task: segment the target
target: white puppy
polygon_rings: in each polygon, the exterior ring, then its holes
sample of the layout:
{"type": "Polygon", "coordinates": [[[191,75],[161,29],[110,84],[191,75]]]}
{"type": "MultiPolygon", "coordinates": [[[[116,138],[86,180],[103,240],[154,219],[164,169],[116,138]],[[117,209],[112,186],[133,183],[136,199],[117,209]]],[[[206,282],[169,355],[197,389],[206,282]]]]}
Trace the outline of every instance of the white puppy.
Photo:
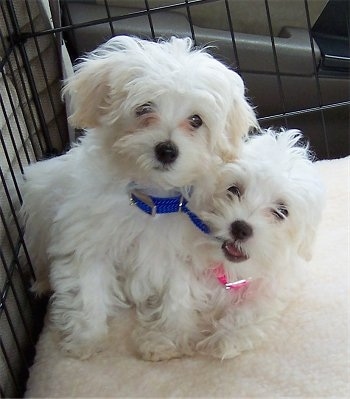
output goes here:
{"type": "Polygon", "coordinates": [[[181,305],[175,306],[172,298],[177,295],[176,289],[165,292],[168,283],[178,270],[186,266],[192,250],[183,237],[202,235],[203,226],[186,207],[187,200],[197,206],[206,200],[195,187],[205,179],[208,188],[213,185],[215,164],[233,158],[238,153],[242,137],[257,124],[253,110],[245,99],[243,82],[239,76],[202,50],[192,50],[192,40],[173,38],[169,41],[156,43],[121,36],[112,39],[81,60],[74,75],[66,84],[64,94],[70,95],[74,112],[69,120],[77,127],[87,128],[86,135],[66,155],[30,166],[25,170],[26,182],[23,189],[23,210],[26,220],[26,241],[33,260],[37,278],[33,288],[39,294],[52,290],[50,313],[53,324],[61,332],[63,348],[75,356],[84,358],[99,350],[107,334],[107,319],[120,306],[136,305],[142,329],[151,322],[141,311],[147,303],[154,309],[162,291],[162,324],[154,322],[155,337],[163,337],[163,341],[147,337],[137,340],[144,357],[156,360],[179,355],[178,349],[173,342],[173,332],[181,320],[181,305]],[[130,207],[129,196],[135,205],[130,207]],[[165,215],[157,215],[164,212],[173,212],[165,215]]]}
{"type": "Polygon", "coordinates": [[[310,160],[308,148],[298,143],[302,136],[299,131],[290,130],[277,133],[270,131],[250,139],[245,145],[238,161],[224,166],[213,201],[212,210],[202,215],[210,227],[211,233],[222,243],[221,250],[223,257],[220,262],[220,253],[211,252],[212,263],[205,274],[198,274],[191,280],[191,287],[194,293],[200,293],[199,297],[193,297],[193,306],[200,314],[198,328],[204,336],[195,348],[199,351],[221,358],[235,357],[243,351],[253,348],[265,337],[273,334],[273,329],[286,306],[297,293],[303,279],[303,274],[301,258],[309,261],[316,230],[319,222],[324,201],[323,187],[314,164],[310,160]]]}
{"type": "MultiPolygon", "coordinates": [[[[208,228],[204,233],[193,226],[181,224],[183,240],[178,250],[182,263],[168,262],[169,272],[165,280],[159,269],[149,269],[145,276],[143,267],[135,270],[131,265],[124,265],[124,293],[136,307],[138,323],[133,335],[140,353],[145,359],[158,360],[192,354],[196,351],[223,359],[235,357],[243,351],[254,348],[263,339],[272,335],[281,313],[297,293],[303,279],[303,260],[309,260],[317,226],[319,222],[323,205],[323,187],[315,167],[310,158],[308,148],[300,144],[301,134],[295,130],[278,132],[268,131],[247,141],[237,162],[217,166],[217,187],[211,186],[204,196],[206,200],[198,203],[207,211],[195,210],[208,228]]],[[[197,188],[206,185],[204,181],[197,185],[194,196],[202,191],[197,188]]],[[[169,260],[169,253],[162,255],[169,260]]],[[[169,249],[174,243],[168,242],[169,249]]]]}

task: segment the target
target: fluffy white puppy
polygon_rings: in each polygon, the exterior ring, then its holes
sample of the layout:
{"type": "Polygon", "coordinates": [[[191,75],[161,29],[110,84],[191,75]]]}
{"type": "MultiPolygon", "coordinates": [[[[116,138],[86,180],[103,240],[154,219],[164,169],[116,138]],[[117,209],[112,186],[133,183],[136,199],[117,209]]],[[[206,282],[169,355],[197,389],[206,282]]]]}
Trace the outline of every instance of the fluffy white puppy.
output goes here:
{"type": "MultiPolygon", "coordinates": [[[[189,194],[196,191],[197,183],[206,179],[206,185],[211,186],[214,180],[213,170],[218,162],[234,158],[240,147],[241,138],[257,124],[253,110],[245,99],[243,82],[239,76],[202,50],[193,50],[191,39],[175,39],[157,43],[121,36],[112,39],[82,59],[63,91],[70,95],[74,112],[70,118],[73,125],[87,129],[85,136],[65,155],[30,166],[25,171],[26,182],[23,188],[23,210],[26,220],[26,241],[33,260],[37,278],[33,288],[39,294],[52,290],[50,313],[53,324],[61,333],[61,345],[73,355],[84,358],[99,350],[107,334],[107,319],[120,306],[136,305],[142,325],[142,310],[146,303],[154,308],[160,292],[164,291],[173,275],[187,264],[192,248],[184,242],[186,229],[202,236],[200,223],[185,207],[189,194]],[[171,198],[171,212],[184,211],[165,215],[156,214],[169,209],[163,198],[171,198]],[[129,196],[135,205],[130,207],[129,196]]],[[[181,320],[181,309],[174,309],[174,301],[167,299],[163,298],[164,325],[153,328],[163,340],[145,338],[147,345],[138,340],[143,357],[155,360],[177,356],[172,337],[167,340],[165,331],[172,331],[181,320]]],[[[189,201],[199,203],[205,200],[204,196],[195,193],[189,201]]],[[[170,297],[176,295],[176,289],[165,293],[170,297]]],[[[144,326],[149,323],[146,316],[144,326]]]]}
{"type": "Polygon", "coordinates": [[[199,313],[198,328],[204,336],[196,346],[198,351],[221,358],[230,358],[256,346],[263,338],[273,334],[273,329],[286,306],[296,294],[303,280],[302,259],[310,261],[312,246],[324,203],[324,190],[316,169],[310,158],[308,147],[300,144],[301,135],[299,131],[290,130],[277,133],[270,131],[250,139],[245,145],[239,160],[224,167],[213,199],[212,210],[202,215],[210,227],[212,233],[222,244],[220,250],[224,256],[220,262],[220,253],[211,252],[212,263],[205,274],[201,273],[192,279],[191,287],[201,285],[198,297],[193,296],[193,306],[199,313]]]}

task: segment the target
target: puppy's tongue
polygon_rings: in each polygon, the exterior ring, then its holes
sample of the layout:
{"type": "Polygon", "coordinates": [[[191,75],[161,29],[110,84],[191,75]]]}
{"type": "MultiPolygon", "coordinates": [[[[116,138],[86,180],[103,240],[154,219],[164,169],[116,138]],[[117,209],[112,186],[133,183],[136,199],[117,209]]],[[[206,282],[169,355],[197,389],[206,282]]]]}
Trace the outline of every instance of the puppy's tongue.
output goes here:
{"type": "Polygon", "coordinates": [[[239,257],[244,255],[242,253],[235,245],[234,242],[226,242],[225,245],[225,249],[230,255],[239,257]]]}
{"type": "Polygon", "coordinates": [[[248,256],[244,253],[237,247],[233,241],[225,241],[222,246],[223,251],[227,259],[233,262],[240,262],[248,259],[248,256]]]}

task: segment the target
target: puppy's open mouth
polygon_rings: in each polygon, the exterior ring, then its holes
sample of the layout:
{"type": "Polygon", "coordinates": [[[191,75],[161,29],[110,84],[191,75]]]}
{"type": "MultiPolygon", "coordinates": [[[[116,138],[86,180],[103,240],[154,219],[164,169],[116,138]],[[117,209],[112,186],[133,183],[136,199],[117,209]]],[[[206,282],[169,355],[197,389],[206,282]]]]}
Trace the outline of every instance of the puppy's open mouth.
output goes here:
{"type": "Polygon", "coordinates": [[[249,258],[242,250],[237,247],[234,241],[230,241],[226,240],[222,245],[222,249],[226,258],[230,261],[233,262],[241,262],[246,260],[249,258]]]}

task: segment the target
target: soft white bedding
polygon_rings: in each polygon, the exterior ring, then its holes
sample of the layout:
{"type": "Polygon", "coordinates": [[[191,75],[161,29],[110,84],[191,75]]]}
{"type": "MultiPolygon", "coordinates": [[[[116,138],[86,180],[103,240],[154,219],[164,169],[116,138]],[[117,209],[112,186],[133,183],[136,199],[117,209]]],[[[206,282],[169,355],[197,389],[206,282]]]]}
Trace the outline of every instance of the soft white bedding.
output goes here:
{"type": "Polygon", "coordinates": [[[279,331],[261,349],[245,353],[236,359],[222,361],[201,357],[178,359],[166,362],[152,363],[139,360],[133,351],[129,337],[133,324],[133,310],[122,311],[112,324],[112,331],[108,349],[89,360],[81,361],[66,357],[57,349],[54,335],[47,322],[38,343],[36,359],[32,367],[26,393],[27,397],[259,397],[350,397],[350,325],[349,321],[350,217],[350,157],[341,159],[317,162],[327,188],[327,203],[316,242],[313,259],[305,268],[307,282],[296,301],[290,305],[281,321],[279,331]]]}

